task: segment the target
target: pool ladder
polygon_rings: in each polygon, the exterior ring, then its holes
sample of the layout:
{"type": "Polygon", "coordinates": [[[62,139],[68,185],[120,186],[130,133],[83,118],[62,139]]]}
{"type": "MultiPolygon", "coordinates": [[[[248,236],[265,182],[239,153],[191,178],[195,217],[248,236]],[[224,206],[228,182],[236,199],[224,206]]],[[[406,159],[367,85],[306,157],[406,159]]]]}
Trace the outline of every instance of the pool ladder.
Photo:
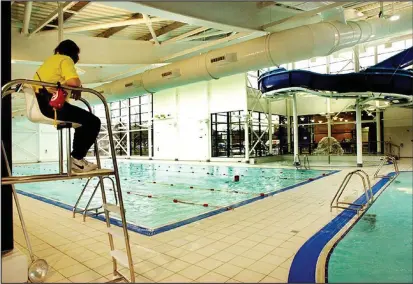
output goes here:
{"type": "MultiPolygon", "coordinates": [[[[70,154],[71,145],[70,128],[73,126],[69,123],[62,123],[57,126],[58,133],[59,167],[59,173],[25,176],[12,176],[11,171],[7,177],[2,177],[1,185],[11,185],[13,190],[15,184],[64,180],[90,178],[83,189],[74,209],[76,211],[77,206],[86,189],[87,185],[93,177],[98,177],[99,181],[95,187],[91,197],[83,213],[85,218],[85,214],[92,210],[104,209],[99,214],[104,213],[109,241],[110,247],[110,254],[112,258],[114,279],[108,282],[116,282],[120,281],[135,282],[135,276],[131,250],[120,181],[116,157],[115,146],[112,133],[111,121],[111,117],[108,105],[105,98],[98,92],[92,89],[62,86],[62,88],[71,91],[78,91],[95,95],[100,99],[104,107],[105,111],[109,141],[113,166],[113,170],[107,169],[102,169],[101,166],[97,142],[94,143],[94,148],[98,169],[94,171],[83,173],[72,173],[71,169],[70,154]],[[108,179],[112,182],[113,190],[115,193],[115,204],[107,203],[104,185],[104,179],[108,179]],[[96,208],[88,209],[89,205],[99,186],[100,186],[102,198],[102,206],[97,209],[96,208]],[[65,173],[63,170],[63,148],[62,133],[63,129],[67,129],[67,168],[65,173]],[[115,214],[120,216],[121,228],[111,227],[110,214],[115,214]],[[126,253],[121,249],[115,249],[114,242],[114,238],[120,238],[124,240],[126,253]],[[118,264],[129,270],[130,278],[122,274],[118,268],[118,264]],[[114,176],[115,180],[109,177],[114,176]]],[[[35,96],[30,85],[34,85],[48,87],[57,88],[56,84],[24,79],[15,79],[2,86],[2,99],[7,96],[13,93],[20,93],[21,85],[26,85],[24,92],[26,98],[35,96]]],[[[84,98],[79,99],[92,111],[90,105],[84,98]]],[[[3,150],[4,160],[7,161],[6,151],[3,150]]],[[[35,97],[32,103],[37,103],[35,97]]],[[[38,124],[39,121],[32,121],[38,124]]]]}
{"type": "Polygon", "coordinates": [[[373,202],[374,198],[368,174],[362,170],[358,169],[347,174],[341,184],[339,188],[333,198],[330,204],[330,213],[333,208],[348,209],[356,211],[358,213],[367,209],[373,202]],[[351,179],[355,175],[361,178],[366,201],[365,204],[350,203],[348,202],[340,201],[340,198],[351,179]],[[343,205],[347,205],[346,207],[343,205]]]}
{"type": "Polygon", "coordinates": [[[379,166],[374,174],[374,178],[385,178],[394,179],[398,176],[399,172],[399,170],[396,158],[393,156],[387,155],[389,156],[384,156],[380,157],[380,161],[381,161],[379,166]],[[379,175],[379,173],[385,164],[389,162],[390,161],[391,161],[394,167],[395,175],[393,176],[383,175],[379,175]]]}
{"type": "Polygon", "coordinates": [[[310,169],[310,165],[308,155],[304,155],[303,164],[301,164],[300,155],[297,154],[296,156],[296,160],[294,161],[294,165],[296,168],[297,169],[303,169],[308,170],[310,169]]]}
{"type": "Polygon", "coordinates": [[[86,216],[97,216],[105,213],[105,211],[99,209],[103,209],[103,205],[99,206],[100,207],[89,208],[90,205],[92,201],[101,182],[102,182],[106,179],[110,181],[112,186],[109,190],[110,191],[114,190],[113,191],[115,204],[118,205],[118,200],[115,188],[115,183],[111,177],[107,176],[100,178],[97,184],[93,187],[93,191],[87,202],[86,206],[83,209],[78,207],[81,200],[90,182],[94,177],[89,177],[80,194],[74,206],[72,211],[73,213],[73,218],[75,218],[75,214],[78,213],[78,214],[82,214],[83,218],[83,221],[86,221],[86,216]],[[94,213],[92,212],[91,214],[91,211],[95,211],[94,213]]]}

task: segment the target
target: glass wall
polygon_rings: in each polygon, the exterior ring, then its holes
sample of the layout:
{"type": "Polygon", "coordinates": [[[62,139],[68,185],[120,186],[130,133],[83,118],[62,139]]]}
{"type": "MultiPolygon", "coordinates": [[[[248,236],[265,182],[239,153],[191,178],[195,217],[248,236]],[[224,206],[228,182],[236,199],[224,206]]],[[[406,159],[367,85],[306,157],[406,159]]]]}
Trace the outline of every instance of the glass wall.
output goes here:
{"type": "Polygon", "coordinates": [[[211,139],[212,157],[243,157],[245,154],[245,143],[244,145],[245,138],[243,118],[243,111],[235,111],[231,112],[224,112],[211,114],[211,139]]]}
{"type": "MultiPolygon", "coordinates": [[[[116,156],[148,156],[149,152],[148,149],[149,145],[148,140],[148,135],[152,135],[153,139],[153,130],[150,134],[147,127],[152,120],[152,95],[146,95],[132,98],[109,103],[111,114],[112,129],[115,146],[116,156]]],[[[101,156],[110,156],[110,151],[107,127],[103,105],[98,105],[93,107],[94,114],[100,118],[102,123],[101,130],[97,139],[101,156]]],[[[89,155],[93,154],[92,148],[89,155]]]]}
{"type": "MultiPolygon", "coordinates": [[[[245,131],[244,133],[245,117],[243,111],[235,111],[231,112],[211,113],[211,125],[212,157],[245,157],[245,131]]],[[[250,157],[261,157],[270,155],[277,155],[286,153],[287,149],[287,138],[286,117],[272,114],[272,140],[269,139],[268,119],[264,112],[249,111],[250,122],[248,130],[249,136],[249,141],[250,157]],[[269,150],[269,143],[272,143],[272,154],[269,150]]]]}

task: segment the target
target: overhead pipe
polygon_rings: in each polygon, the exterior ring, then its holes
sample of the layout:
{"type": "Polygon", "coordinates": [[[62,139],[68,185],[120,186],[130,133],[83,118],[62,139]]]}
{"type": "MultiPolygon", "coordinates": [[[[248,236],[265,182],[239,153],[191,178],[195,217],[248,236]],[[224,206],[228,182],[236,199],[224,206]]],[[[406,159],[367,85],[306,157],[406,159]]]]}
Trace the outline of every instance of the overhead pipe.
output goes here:
{"type": "Polygon", "coordinates": [[[179,61],[132,76],[111,82],[100,86],[95,89],[102,92],[108,101],[114,101],[148,93],[154,93],[166,89],[202,81],[221,78],[226,76],[283,64],[320,56],[327,56],[336,51],[370,41],[412,31],[412,11],[408,10],[400,14],[399,20],[392,22],[383,18],[366,21],[348,22],[346,24],[338,22],[327,22],[308,25],[273,33],[241,43],[210,51],[203,54],[179,61]]]}

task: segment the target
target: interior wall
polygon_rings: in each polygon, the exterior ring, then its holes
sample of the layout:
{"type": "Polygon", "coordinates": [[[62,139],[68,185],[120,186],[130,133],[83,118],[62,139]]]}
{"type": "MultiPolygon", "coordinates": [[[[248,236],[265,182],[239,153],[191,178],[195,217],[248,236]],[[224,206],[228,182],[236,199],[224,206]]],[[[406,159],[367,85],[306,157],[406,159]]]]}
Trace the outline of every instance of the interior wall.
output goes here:
{"type": "Polygon", "coordinates": [[[245,109],[246,99],[246,81],[245,74],[238,74],[213,81],[201,82],[176,88],[169,89],[158,92],[153,96],[154,122],[154,148],[153,159],[159,159],[198,160],[202,161],[210,159],[210,113],[236,111],[245,109]],[[165,115],[166,119],[156,119],[157,115],[165,115]]]}
{"type": "Polygon", "coordinates": [[[413,109],[395,108],[389,108],[384,111],[384,119],[383,123],[384,129],[384,141],[391,141],[393,144],[401,146],[400,151],[400,155],[402,158],[409,157],[413,157],[413,109]]]}

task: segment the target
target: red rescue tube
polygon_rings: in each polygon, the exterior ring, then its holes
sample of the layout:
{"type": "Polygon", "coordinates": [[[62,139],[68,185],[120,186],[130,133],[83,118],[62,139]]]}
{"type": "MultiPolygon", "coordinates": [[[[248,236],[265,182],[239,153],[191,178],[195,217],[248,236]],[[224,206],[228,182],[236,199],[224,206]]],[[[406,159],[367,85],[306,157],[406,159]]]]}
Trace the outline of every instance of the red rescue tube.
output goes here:
{"type": "Polygon", "coordinates": [[[174,199],[173,202],[176,203],[179,201],[176,199],[174,199]]]}
{"type": "Polygon", "coordinates": [[[203,204],[203,207],[208,207],[208,204],[203,204]]]}

